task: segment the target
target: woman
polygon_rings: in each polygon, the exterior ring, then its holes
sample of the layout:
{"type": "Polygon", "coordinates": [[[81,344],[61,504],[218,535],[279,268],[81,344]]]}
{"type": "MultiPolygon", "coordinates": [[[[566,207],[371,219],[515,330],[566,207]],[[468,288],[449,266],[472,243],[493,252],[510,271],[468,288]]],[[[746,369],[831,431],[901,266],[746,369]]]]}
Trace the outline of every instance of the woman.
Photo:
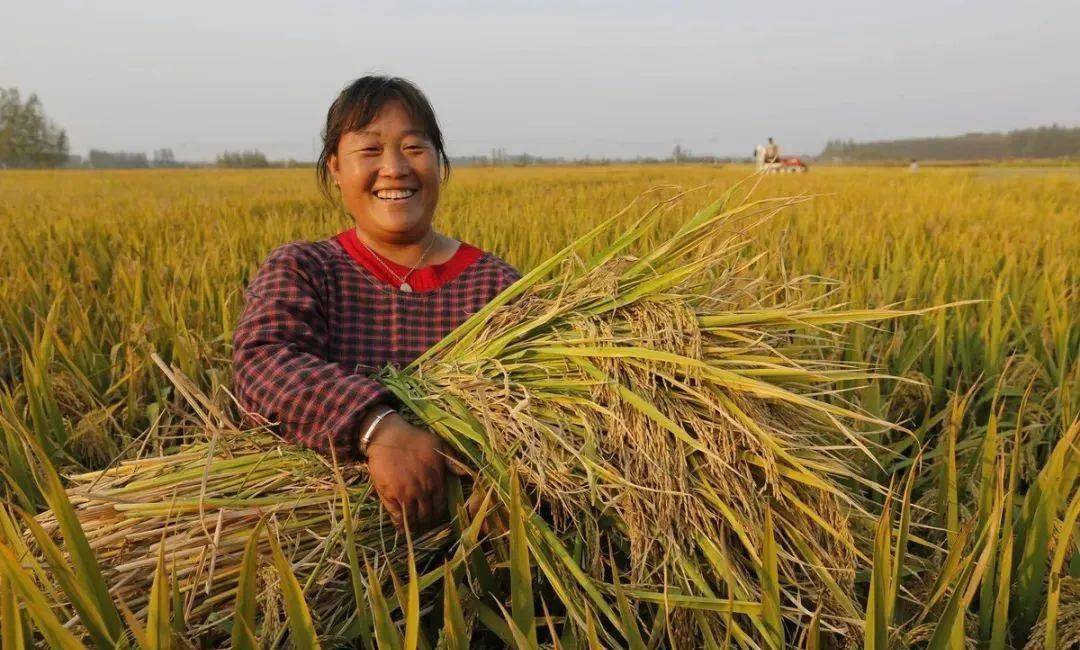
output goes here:
{"type": "Polygon", "coordinates": [[[271,252],[247,288],[245,308],[234,335],[234,383],[243,409],[277,424],[283,437],[338,458],[366,458],[370,477],[383,504],[399,527],[407,520],[414,529],[425,529],[445,517],[444,476],[454,467],[446,462],[447,447],[431,432],[411,425],[394,408],[394,398],[369,374],[388,364],[407,365],[521,276],[502,259],[432,229],[441,184],[449,175],[449,162],[434,112],[424,94],[406,79],[370,76],[355,80],[338,95],[328,112],[316,174],[328,198],[333,183],[356,226],[324,241],[287,243],[271,252]]]}

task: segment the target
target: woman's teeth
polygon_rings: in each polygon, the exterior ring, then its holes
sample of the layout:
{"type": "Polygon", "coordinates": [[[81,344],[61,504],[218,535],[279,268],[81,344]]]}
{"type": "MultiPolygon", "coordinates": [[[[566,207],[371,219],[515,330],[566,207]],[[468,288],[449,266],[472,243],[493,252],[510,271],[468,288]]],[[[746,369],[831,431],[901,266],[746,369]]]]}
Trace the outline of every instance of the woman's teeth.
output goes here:
{"type": "Polygon", "coordinates": [[[375,194],[379,199],[390,200],[405,199],[409,198],[415,194],[417,190],[411,189],[385,189],[376,191],[375,194]]]}

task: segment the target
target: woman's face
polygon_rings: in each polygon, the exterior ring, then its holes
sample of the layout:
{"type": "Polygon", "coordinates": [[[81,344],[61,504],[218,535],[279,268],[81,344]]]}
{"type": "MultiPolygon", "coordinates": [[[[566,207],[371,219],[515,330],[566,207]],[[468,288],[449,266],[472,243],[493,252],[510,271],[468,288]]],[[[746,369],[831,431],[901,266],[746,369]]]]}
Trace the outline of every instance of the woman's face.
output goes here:
{"type": "Polygon", "coordinates": [[[339,186],[344,203],[365,235],[381,242],[403,244],[417,242],[428,234],[439,195],[440,171],[437,151],[425,133],[399,101],[386,103],[373,120],[362,129],[344,134],[339,141],[336,154],[328,160],[329,171],[335,183],[339,186]]]}

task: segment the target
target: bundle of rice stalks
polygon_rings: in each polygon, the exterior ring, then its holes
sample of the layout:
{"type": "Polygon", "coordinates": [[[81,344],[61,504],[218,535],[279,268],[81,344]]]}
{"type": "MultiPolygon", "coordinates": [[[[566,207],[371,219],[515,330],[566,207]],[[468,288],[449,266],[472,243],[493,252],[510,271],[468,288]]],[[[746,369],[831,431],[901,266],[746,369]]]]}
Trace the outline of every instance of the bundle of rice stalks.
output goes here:
{"type": "MultiPolygon", "coordinates": [[[[384,518],[361,465],[335,467],[319,454],[290,447],[269,432],[258,430],[219,435],[221,429],[210,427],[210,440],[185,446],[179,453],[125,461],[108,470],[71,476],[67,496],[98,562],[112,598],[144,621],[149,607],[155,566],[162,551],[179,599],[178,607],[188,635],[214,637],[214,628],[230,615],[241,587],[244,552],[255,534],[260,556],[270,557],[271,537],[257,534],[266,522],[272,522],[274,538],[280,540],[306,595],[309,607],[327,636],[334,637],[351,623],[353,593],[350,584],[348,547],[374,562],[401,563],[407,553],[388,519],[384,518]]],[[[284,609],[278,595],[278,578],[273,571],[256,582],[257,593],[250,596],[263,605],[265,639],[284,632],[284,609]]],[[[416,540],[413,551],[422,559],[448,546],[449,529],[443,528],[416,540]]],[[[37,517],[45,533],[59,538],[62,524],[54,510],[37,517]]]]}
{"type": "MultiPolygon", "coordinates": [[[[387,368],[379,377],[423,424],[444,437],[477,474],[476,485],[492,491],[511,513],[510,527],[522,531],[539,578],[537,604],[586,637],[621,646],[640,637],[640,628],[679,646],[732,637],[750,645],[784,646],[786,635],[811,623],[844,634],[863,618],[851,589],[857,569],[866,567],[873,508],[859,495],[886,491],[861,476],[875,429],[888,427],[831,397],[837,383],[874,378],[868,369],[829,360],[830,327],[895,317],[905,312],[825,310],[752,276],[756,259],[743,256],[752,227],[802,199],[735,200],[731,191],[684,223],[672,237],[642,252],[675,199],[656,204],[598,254],[582,254],[623,216],[616,215],[542,264],[407,368],[387,368]]],[[[198,621],[235,594],[245,542],[261,519],[272,517],[322,630],[342,630],[356,611],[346,558],[351,545],[401,558],[360,467],[344,467],[340,483],[324,458],[278,447],[272,438],[224,439],[213,449],[195,445],[174,456],[132,461],[101,473],[75,477],[70,496],[112,591],[135,608],[144,602],[160,543],[180,582],[189,623],[198,621]]],[[[418,541],[420,559],[454,543],[450,529],[441,529],[418,541]]]]}
{"type": "Polygon", "coordinates": [[[609,247],[587,260],[574,254],[610,226],[604,224],[539,267],[408,368],[383,372],[383,382],[507,498],[511,473],[517,474],[540,511],[526,518],[530,548],[547,580],[556,585],[568,617],[586,625],[585,604],[621,625],[610,604],[615,582],[625,575],[640,606],[634,614],[649,629],[668,607],[713,614],[675,617],[671,637],[689,643],[699,638],[748,633],[719,614],[739,600],[760,636],[782,642],[785,618],[804,626],[820,604],[828,625],[839,632],[862,616],[851,590],[856,570],[868,560],[857,537],[870,527],[851,520],[873,516],[855,493],[885,490],[860,477],[857,460],[871,458],[869,429],[891,427],[824,396],[836,382],[873,378],[864,368],[827,361],[825,327],[892,317],[900,312],[815,310],[813,303],[777,302],[781,290],[748,276],[753,262],[740,258],[750,228],[800,199],[762,200],[729,207],[727,195],[686,222],[672,238],[638,257],[627,252],[652,232],[663,215],[662,205],[646,214],[609,247]]]}

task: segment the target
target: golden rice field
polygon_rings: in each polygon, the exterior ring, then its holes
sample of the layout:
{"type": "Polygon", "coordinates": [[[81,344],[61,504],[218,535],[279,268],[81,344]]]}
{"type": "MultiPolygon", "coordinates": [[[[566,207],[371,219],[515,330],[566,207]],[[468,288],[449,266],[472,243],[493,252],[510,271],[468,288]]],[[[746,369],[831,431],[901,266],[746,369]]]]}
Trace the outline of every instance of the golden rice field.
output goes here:
{"type": "MultiPolygon", "coordinates": [[[[786,595],[798,576],[784,567],[813,563],[793,545],[758,543],[752,585],[685,606],[693,614],[714,616],[692,643],[746,648],[839,646],[890,647],[1080,647],[1080,269],[1080,175],[1073,170],[921,169],[817,167],[809,174],[761,178],[755,197],[813,195],[758,226],[739,257],[780,290],[756,297],[764,308],[798,300],[817,309],[944,308],[865,325],[846,324],[832,343],[819,342],[813,353],[820,361],[868,362],[883,375],[877,379],[846,378],[822,400],[853,406],[904,429],[866,431],[869,447],[848,487],[874,506],[877,524],[854,524],[863,562],[853,574],[850,606],[840,614],[786,595]],[[894,488],[889,497],[864,487],[869,481],[894,488]]],[[[325,238],[351,226],[351,218],[319,198],[311,170],[247,170],[0,172],[0,455],[5,507],[0,510],[0,616],[4,642],[73,647],[111,645],[121,636],[129,646],[183,647],[194,624],[186,619],[200,596],[180,588],[165,560],[144,570],[160,578],[137,606],[105,592],[89,567],[99,544],[79,545],[80,532],[61,523],[70,511],[56,473],[70,486],[115,463],[168,456],[189,443],[203,444],[206,424],[239,421],[229,394],[231,341],[246,282],[271,249],[289,240],[325,238]],[[57,525],[28,535],[32,514],[50,510],[57,525]],[[47,553],[50,534],[66,552],[47,553]]],[[[657,647],[690,642],[666,629],[660,603],[639,594],[630,574],[609,619],[594,611],[545,613],[553,603],[543,559],[511,522],[505,544],[487,552],[492,575],[512,586],[513,600],[487,602],[476,590],[475,553],[446,569],[419,550],[406,563],[421,576],[395,575],[384,599],[374,557],[350,555],[355,596],[368,595],[347,622],[331,621],[314,603],[317,582],[297,545],[274,555],[281,580],[260,574],[278,597],[245,604],[246,573],[228,599],[214,602],[208,636],[238,648],[306,642],[332,623],[350,643],[386,647],[657,647]],[[249,637],[236,631],[245,606],[259,626],[249,637]]],[[[747,178],[749,167],[624,167],[456,169],[440,201],[436,227],[529,271],[648,190],[641,202],[693,189],[643,242],[658,245],[719,191],[747,178]]],[[[624,231],[620,225],[588,245],[601,251],[624,231]]],[[[336,494],[331,472],[325,470],[328,495],[336,494]]],[[[510,515],[522,508],[515,488],[510,515]]],[[[739,531],[756,540],[762,529],[739,531]]]]}

